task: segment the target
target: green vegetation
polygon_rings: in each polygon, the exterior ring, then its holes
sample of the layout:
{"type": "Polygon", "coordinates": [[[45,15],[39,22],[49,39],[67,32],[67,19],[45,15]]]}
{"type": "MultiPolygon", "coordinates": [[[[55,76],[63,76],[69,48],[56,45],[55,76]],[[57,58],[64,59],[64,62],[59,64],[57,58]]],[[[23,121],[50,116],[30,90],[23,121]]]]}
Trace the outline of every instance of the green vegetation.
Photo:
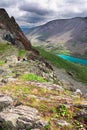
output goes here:
{"type": "Polygon", "coordinates": [[[12,55],[16,55],[18,50],[18,49],[11,44],[6,43],[8,42],[2,42],[4,43],[0,43],[0,59],[3,59],[7,56],[12,55]]]}
{"type": "Polygon", "coordinates": [[[64,104],[60,105],[62,106],[56,107],[52,107],[51,110],[52,114],[53,112],[53,117],[59,118],[60,117],[72,118],[71,114],[68,110],[64,104]]]}
{"type": "Polygon", "coordinates": [[[22,57],[25,56],[26,51],[24,50],[18,50],[18,56],[22,57]]]}
{"type": "Polygon", "coordinates": [[[7,49],[7,44],[1,43],[0,44],[0,53],[1,53],[7,49]]]}
{"type": "Polygon", "coordinates": [[[50,123],[48,124],[44,127],[44,130],[50,130],[51,124],[50,123]]]}
{"type": "Polygon", "coordinates": [[[55,66],[59,68],[63,68],[64,69],[68,72],[72,74],[73,78],[75,78],[77,80],[82,82],[83,83],[87,84],[87,67],[77,64],[66,61],[59,57],[51,53],[47,52],[46,51],[41,49],[37,47],[35,47],[40,53],[40,55],[49,61],[55,66]]]}
{"type": "Polygon", "coordinates": [[[43,79],[43,78],[32,73],[27,73],[29,74],[25,74],[20,77],[22,79],[26,81],[30,80],[33,81],[45,82],[47,81],[43,79]]]}
{"type": "Polygon", "coordinates": [[[2,66],[5,62],[1,60],[0,61],[0,66],[2,66]]]}
{"type": "Polygon", "coordinates": [[[59,115],[65,117],[63,116],[67,116],[68,118],[69,112],[68,114],[68,110],[64,104],[62,104],[60,108],[57,108],[57,113],[58,111],[59,115]]]}

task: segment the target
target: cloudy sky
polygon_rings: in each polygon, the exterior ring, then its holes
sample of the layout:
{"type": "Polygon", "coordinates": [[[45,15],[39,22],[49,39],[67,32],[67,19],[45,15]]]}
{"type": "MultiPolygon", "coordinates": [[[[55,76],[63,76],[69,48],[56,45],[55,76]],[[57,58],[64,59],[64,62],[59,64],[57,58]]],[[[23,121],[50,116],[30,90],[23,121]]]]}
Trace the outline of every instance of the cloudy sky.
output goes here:
{"type": "Polygon", "coordinates": [[[10,16],[14,16],[16,20],[19,24],[20,25],[28,26],[31,27],[40,25],[52,20],[57,19],[66,18],[70,18],[80,16],[85,17],[83,16],[87,16],[87,0],[3,0],[1,1],[0,2],[0,8],[5,8],[10,16]]]}

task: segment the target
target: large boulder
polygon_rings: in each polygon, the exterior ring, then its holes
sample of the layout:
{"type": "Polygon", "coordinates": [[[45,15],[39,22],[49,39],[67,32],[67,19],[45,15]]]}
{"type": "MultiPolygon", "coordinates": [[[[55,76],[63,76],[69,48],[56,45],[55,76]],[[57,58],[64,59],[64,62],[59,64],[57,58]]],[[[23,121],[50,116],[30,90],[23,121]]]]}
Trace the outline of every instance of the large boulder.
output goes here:
{"type": "Polygon", "coordinates": [[[0,95],[0,128],[4,130],[30,130],[28,129],[37,130],[44,129],[44,128],[48,123],[41,118],[39,113],[37,109],[30,107],[21,105],[14,107],[13,104],[13,100],[8,96],[0,95]]]}

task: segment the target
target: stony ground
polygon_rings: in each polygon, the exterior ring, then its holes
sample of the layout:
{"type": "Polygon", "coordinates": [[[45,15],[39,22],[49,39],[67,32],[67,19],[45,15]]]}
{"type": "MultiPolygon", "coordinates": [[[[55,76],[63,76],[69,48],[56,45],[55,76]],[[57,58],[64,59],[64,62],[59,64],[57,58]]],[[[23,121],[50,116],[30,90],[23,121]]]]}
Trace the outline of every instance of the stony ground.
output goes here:
{"type": "Polygon", "coordinates": [[[28,61],[22,61],[18,62],[16,56],[12,55],[6,57],[6,63],[1,64],[0,67],[0,119],[0,130],[52,130],[86,130],[87,128],[87,95],[85,94],[83,95],[79,89],[71,91],[64,86],[55,74],[55,72],[47,63],[40,61],[36,59],[31,59],[28,61]],[[29,79],[31,80],[21,77],[24,75],[26,75],[33,72],[37,75],[42,76],[44,80],[40,79],[29,79]],[[52,83],[54,82],[58,84],[56,84],[52,83]]]}

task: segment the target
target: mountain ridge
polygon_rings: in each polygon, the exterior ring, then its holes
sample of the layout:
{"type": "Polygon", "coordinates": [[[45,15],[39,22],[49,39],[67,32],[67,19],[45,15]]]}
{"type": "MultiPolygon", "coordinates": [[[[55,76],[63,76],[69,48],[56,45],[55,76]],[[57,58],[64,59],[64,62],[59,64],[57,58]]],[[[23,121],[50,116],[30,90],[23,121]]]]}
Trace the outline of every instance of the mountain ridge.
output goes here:
{"type": "Polygon", "coordinates": [[[32,44],[35,45],[42,46],[46,49],[47,48],[51,51],[55,51],[56,48],[56,50],[57,54],[59,49],[59,51],[62,50],[70,52],[68,53],[70,54],[78,56],[78,55],[82,55],[84,57],[86,56],[87,48],[87,37],[86,39],[87,31],[87,17],[76,17],[74,18],[68,19],[64,19],[54,20],[47,23],[38,27],[35,27],[35,30],[34,28],[29,30],[25,31],[26,36],[30,39],[32,44]],[[53,46],[53,50],[52,48],[53,46]]]}
{"type": "Polygon", "coordinates": [[[0,11],[0,35],[1,39],[6,40],[12,43],[13,44],[14,44],[18,46],[25,46],[23,47],[27,50],[31,50],[32,49],[30,41],[27,39],[21,30],[19,26],[16,22],[14,17],[12,15],[11,19],[5,9],[1,8],[0,11]]]}

